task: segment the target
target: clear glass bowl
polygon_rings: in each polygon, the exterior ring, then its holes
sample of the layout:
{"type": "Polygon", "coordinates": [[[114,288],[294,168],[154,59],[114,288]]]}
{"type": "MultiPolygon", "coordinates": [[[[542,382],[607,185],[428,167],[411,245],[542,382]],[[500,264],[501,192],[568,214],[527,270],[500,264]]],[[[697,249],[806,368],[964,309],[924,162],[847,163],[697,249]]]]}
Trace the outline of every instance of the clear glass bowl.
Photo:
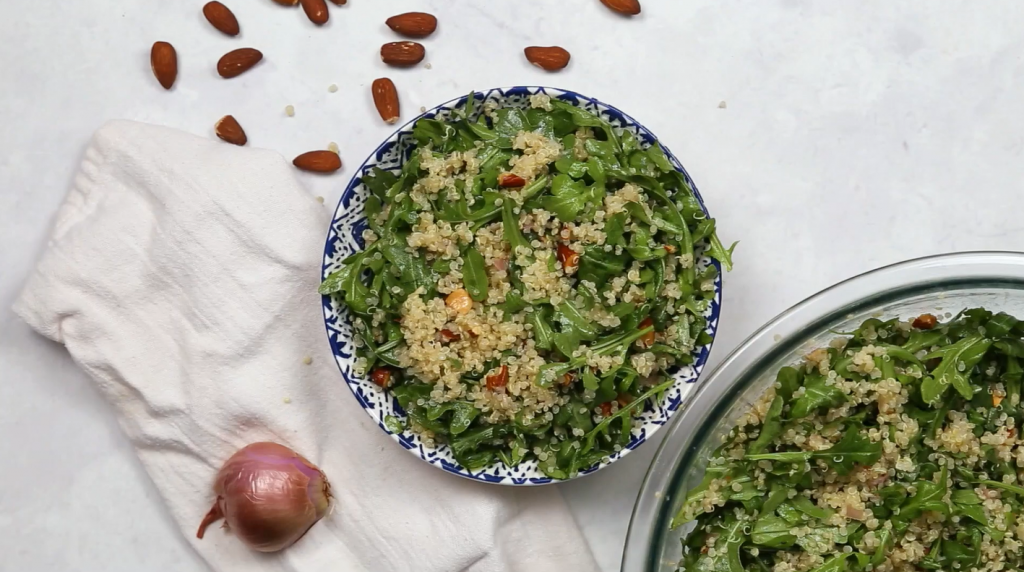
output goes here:
{"type": "Polygon", "coordinates": [[[994,252],[973,252],[922,258],[886,267],[844,281],[817,294],[777,316],[740,345],[690,396],[668,429],[668,433],[647,474],[632,515],[621,568],[622,572],[674,572],[681,555],[681,537],[690,531],[685,526],[673,531],[668,527],[686,492],[701,481],[709,456],[738,419],[773,381],[778,368],[793,363],[840,332],[853,330],[869,317],[906,319],[925,313],[952,315],[967,307],[983,307],[1024,318],[1024,253],[994,252]]]}

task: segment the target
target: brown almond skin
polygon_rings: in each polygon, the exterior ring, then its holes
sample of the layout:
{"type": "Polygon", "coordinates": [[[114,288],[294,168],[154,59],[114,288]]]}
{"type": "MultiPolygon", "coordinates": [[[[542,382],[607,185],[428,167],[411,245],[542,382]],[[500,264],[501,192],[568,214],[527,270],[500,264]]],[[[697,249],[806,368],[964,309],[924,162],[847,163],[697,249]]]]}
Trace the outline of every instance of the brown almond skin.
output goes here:
{"type": "Polygon", "coordinates": [[[631,16],[641,14],[641,6],[639,0],[600,0],[604,5],[610,9],[620,14],[631,16]]]}
{"type": "Polygon", "coordinates": [[[337,171],[343,166],[339,155],[331,151],[323,150],[306,152],[293,160],[293,165],[301,170],[319,173],[331,173],[337,171]]]}
{"type": "Polygon", "coordinates": [[[418,64],[424,59],[426,52],[424,46],[416,42],[406,41],[384,44],[381,49],[381,58],[384,63],[391,66],[400,67],[410,67],[418,64]]]}
{"type": "Polygon", "coordinates": [[[397,90],[393,82],[388,78],[381,78],[376,80],[372,84],[372,93],[375,105],[382,119],[389,124],[393,124],[398,121],[400,114],[400,104],[397,90]]]}
{"type": "Polygon", "coordinates": [[[158,41],[153,44],[151,51],[151,65],[154,75],[158,81],[165,89],[170,90],[175,83],[178,72],[178,67],[177,56],[175,48],[169,42],[158,41]]]}
{"type": "Polygon", "coordinates": [[[319,26],[326,24],[329,20],[329,14],[327,5],[325,0],[300,0],[300,3],[305,13],[310,21],[319,26]]]}
{"type": "Polygon", "coordinates": [[[347,4],[347,0],[331,0],[332,3],[339,6],[342,6],[347,4]]]}
{"type": "Polygon", "coordinates": [[[386,21],[386,25],[398,34],[408,37],[415,38],[424,38],[429,36],[437,29],[437,18],[431,14],[420,12],[410,12],[391,17],[386,21]]]}
{"type": "Polygon", "coordinates": [[[234,78],[244,73],[250,69],[264,58],[261,52],[252,48],[242,48],[229,52],[221,57],[217,65],[217,72],[224,78],[234,78]]]}
{"type": "Polygon", "coordinates": [[[230,9],[220,2],[214,0],[203,6],[203,14],[211,25],[219,31],[229,36],[237,36],[240,32],[240,27],[237,19],[230,9]]]}
{"type": "Polygon", "coordinates": [[[222,140],[229,143],[240,146],[244,146],[247,142],[247,137],[243,129],[234,117],[230,115],[226,115],[215,124],[215,134],[222,140]]]}
{"type": "Polygon", "coordinates": [[[293,7],[299,4],[299,0],[272,0],[276,3],[283,6],[293,7]]]}
{"type": "Polygon", "coordinates": [[[556,46],[548,47],[534,47],[526,47],[524,51],[527,60],[531,63],[547,71],[557,71],[566,67],[570,61],[571,57],[570,53],[564,49],[556,46]]]}
{"type": "Polygon", "coordinates": [[[915,328],[923,330],[929,330],[934,328],[938,324],[936,316],[929,314],[923,314],[914,319],[911,325],[915,328]]]}

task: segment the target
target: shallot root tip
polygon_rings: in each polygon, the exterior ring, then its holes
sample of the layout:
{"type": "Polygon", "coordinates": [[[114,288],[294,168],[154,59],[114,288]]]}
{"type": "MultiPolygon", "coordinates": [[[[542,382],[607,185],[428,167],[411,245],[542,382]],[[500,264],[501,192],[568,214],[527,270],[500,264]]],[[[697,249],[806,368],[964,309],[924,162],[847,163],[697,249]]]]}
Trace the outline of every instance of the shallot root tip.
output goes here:
{"type": "Polygon", "coordinates": [[[196,535],[198,539],[202,539],[204,536],[206,528],[211,524],[225,517],[220,506],[220,497],[214,503],[214,505],[206,515],[200,525],[196,535]]]}

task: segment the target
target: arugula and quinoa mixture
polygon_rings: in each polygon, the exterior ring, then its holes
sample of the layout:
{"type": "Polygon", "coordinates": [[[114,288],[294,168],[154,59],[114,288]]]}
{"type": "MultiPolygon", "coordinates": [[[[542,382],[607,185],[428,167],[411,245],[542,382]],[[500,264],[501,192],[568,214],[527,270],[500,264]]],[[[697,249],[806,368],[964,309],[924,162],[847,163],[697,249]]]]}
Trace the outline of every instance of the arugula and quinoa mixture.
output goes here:
{"type": "Polygon", "coordinates": [[[693,530],[683,539],[684,554],[679,569],[689,572],[806,572],[958,570],[991,572],[1024,569],[1024,441],[1018,433],[1024,414],[1020,400],[1024,353],[1024,323],[1011,316],[978,308],[967,310],[943,323],[929,313],[910,321],[869,319],[851,335],[833,339],[827,347],[813,350],[799,366],[781,368],[776,382],[726,436],[725,444],[712,455],[703,482],[688,493],[672,527],[695,521],[693,530]]]}
{"type": "Polygon", "coordinates": [[[673,383],[670,372],[679,365],[693,363],[695,351],[710,342],[704,315],[713,296],[717,267],[698,268],[698,257],[705,252],[730,269],[732,248],[725,249],[683,174],[675,170],[659,145],[644,146],[635,136],[572,104],[540,94],[531,97],[529,109],[499,108],[490,101],[479,108],[473,95],[451,121],[420,119],[412,129],[417,145],[398,174],[376,169],[362,180],[367,188],[365,246],[324,281],[319,292],[344,302],[352,318],[358,351],[356,369],[397,398],[408,419],[388,418],[391,431],[414,430],[430,445],[448,444],[458,462],[471,471],[500,461],[511,467],[533,458],[550,478],[568,478],[619,450],[629,443],[634,414],[673,383]]]}

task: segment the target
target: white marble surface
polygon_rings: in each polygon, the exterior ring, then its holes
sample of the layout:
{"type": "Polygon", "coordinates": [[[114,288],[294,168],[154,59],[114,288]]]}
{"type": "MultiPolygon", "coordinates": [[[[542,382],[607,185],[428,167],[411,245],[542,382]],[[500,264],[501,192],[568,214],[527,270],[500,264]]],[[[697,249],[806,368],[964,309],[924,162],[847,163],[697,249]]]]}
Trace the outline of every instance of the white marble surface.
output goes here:
{"type": "MultiPolygon", "coordinates": [[[[884,264],[926,254],[973,249],[1024,249],[1024,5],[1013,0],[963,1],[644,0],[644,15],[629,21],[610,14],[595,0],[350,0],[323,29],[315,29],[298,10],[281,9],[268,0],[227,0],[242,21],[242,38],[229,40],[209,28],[200,15],[201,0],[166,2],[3,0],[0,8],[0,279],[0,570],[194,572],[204,567],[177,534],[104,403],[60,347],[34,336],[7,310],[45,242],[51,216],[61,200],[91,132],[109,118],[136,118],[208,135],[219,116],[232,112],[248,130],[252,145],[276,149],[289,157],[336,140],[348,167],[337,177],[303,177],[313,191],[334,203],[352,171],[390,130],[375,117],[367,87],[374,78],[389,74],[400,87],[407,119],[417,110],[475,89],[517,84],[545,84],[574,89],[617,105],[649,126],[679,156],[695,178],[726,240],[740,239],[736,271],[727,277],[722,326],[712,359],[715,364],[760,324],[792,304],[833,282],[884,264]],[[441,17],[440,31],[426,42],[432,69],[386,70],[375,54],[380,44],[394,38],[382,21],[394,12],[428,10],[441,17]],[[160,38],[178,47],[182,72],[174,92],[163,92],[149,74],[148,47],[160,38]],[[261,67],[236,80],[223,81],[212,71],[219,54],[242,45],[257,47],[267,55],[261,67]],[[523,46],[561,44],[575,56],[567,71],[550,76],[523,61],[523,46]],[[293,119],[282,112],[289,103],[297,109],[293,119]]],[[[616,571],[632,505],[655,443],[602,473],[562,486],[605,572],[616,571]]]]}

